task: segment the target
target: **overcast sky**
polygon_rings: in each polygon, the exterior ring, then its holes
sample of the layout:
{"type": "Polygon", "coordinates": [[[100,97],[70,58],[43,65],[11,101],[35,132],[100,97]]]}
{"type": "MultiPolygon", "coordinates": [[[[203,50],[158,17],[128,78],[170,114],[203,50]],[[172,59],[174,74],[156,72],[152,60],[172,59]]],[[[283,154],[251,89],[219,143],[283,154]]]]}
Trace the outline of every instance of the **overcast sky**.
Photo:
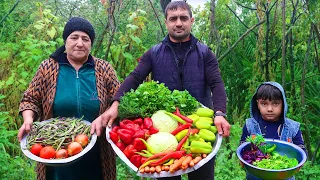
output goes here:
{"type": "Polygon", "coordinates": [[[198,7],[198,5],[203,6],[205,3],[206,2],[210,0],[187,0],[187,4],[188,3],[194,8],[198,7]]]}

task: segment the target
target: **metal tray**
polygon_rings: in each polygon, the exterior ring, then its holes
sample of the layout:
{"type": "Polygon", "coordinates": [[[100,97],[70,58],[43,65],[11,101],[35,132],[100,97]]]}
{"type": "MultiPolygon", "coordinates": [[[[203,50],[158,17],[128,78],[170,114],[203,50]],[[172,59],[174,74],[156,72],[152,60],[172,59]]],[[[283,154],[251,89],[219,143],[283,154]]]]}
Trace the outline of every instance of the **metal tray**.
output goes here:
{"type": "MultiPolygon", "coordinates": [[[[91,138],[89,144],[79,153],[73,156],[63,159],[47,159],[41,158],[31,153],[27,148],[27,138],[28,134],[25,134],[21,141],[20,142],[20,146],[22,151],[26,156],[32,160],[42,163],[49,166],[63,166],[71,163],[74,162],[79,159],[85,154],[93,147],[97,140],[97,135],[95,134],[91,135],[91,138]]],[[[85,123],[89,125],[91,125],[92,124],[88,121],[84,120],[81,120],[85,123]]],[[[51,120],[44,120],[46,121],[42,121],[41,123],[53,121],[51,120]]]]}
{"type": "Polygon", "coordinates": [[[107,140],[110,144],[115,152],[121,160],[127,164],[130,168],[136,172],[137,172],[137,176],[153,178],[169,177],[182,175],[183,174],[189,173],[198,169],[201,167],[214,157],[217,153],[220,148],[222,141],[222,136],[218,134],[217,134],[215,142],[214,141],[212,152],[205,158],[198,162],[195,166],[187,168],[188,169],[184,170],[181,169],[173,173],[162,171],[160,173],[154,172],[156,173],[143,173],[143,174],[139,172],[137,167],[130,162],[130,161],[124,154],[113,142],[110,138],[109,132],[111,131],[111,128],[106,127],[106,138],[107,140]]]}

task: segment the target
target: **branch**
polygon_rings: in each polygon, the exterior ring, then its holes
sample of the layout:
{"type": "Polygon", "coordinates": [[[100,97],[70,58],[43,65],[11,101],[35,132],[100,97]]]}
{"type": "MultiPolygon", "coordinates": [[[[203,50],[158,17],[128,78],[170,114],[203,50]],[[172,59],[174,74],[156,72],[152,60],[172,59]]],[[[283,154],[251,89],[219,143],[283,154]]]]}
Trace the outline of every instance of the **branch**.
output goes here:
{"type": "Polygon", "coordinates": [[[21,0],[17,0],[14,5],[6,15],[1,19],[0,24],[2,24],[5,20],[11,13],[12,11],[13,13],[13,11],[16,7],[20,1],[21,0]]]}
{"type": "MultiPolygon", "coordinates": [[[[299,79],[294,81],[288,82],[286,83],[286,87],[288,85],[302,81],[302,79],[299,79]]],[[[306,79],[311,78],[315,76],[320,76],[320,73],[316,74],[315,74],[307,76],[303,79],[306,79]]]]}
{"type": "Polygon", "coordinates": [[[256,11],[258,9],[255,8],[247,7],[243,5],[238,2],[234,1],[236,4],[242,7],[247,9],[256,11]]]}
{"type": "Polygon", "coordinates": [[[164,37],[166,35],[164,31],[158,16],[156,11],[155,8],[154,8],[152,3],[151,0],[148,0],[151,6],[158,21],[162,32],[164,37]]]}
{"type": "MultiPolygon", "coordinates": [[[[226,4],[225,4],[228,9],[232,12],[241,23],[242,24],[248,29],[250,28],[238,17],[238,15],[226,4]]],[[[253,31],[254,32],[257,37],[259,35],[257,33],[253,31]]]]}
{"type": "Polygon", "coordinates": [[[315,33],[317,37],[319,42],[320,42],[320,35],[319,31],[317,27],[314,23],[312,23],[313,25],[314,33],[315,33]]]}
{"type": "Polygon", "coordinates": [[[266,20],[264,20],[262,21],[257,24],[253,26],[249,29],[235,42],[223,55],[218,58],[218,61],[220,61],[226,56],[227,56],[232,49],[246,36],[254,29],[264,23],[266,20]]]}

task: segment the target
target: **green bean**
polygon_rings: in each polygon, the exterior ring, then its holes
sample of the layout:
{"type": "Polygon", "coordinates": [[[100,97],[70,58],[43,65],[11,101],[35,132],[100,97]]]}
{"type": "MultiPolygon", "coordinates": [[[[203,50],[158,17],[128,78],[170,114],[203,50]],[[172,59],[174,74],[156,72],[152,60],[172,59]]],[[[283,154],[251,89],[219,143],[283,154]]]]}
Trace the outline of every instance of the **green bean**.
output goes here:
{"type": "Polygon", "coordinates": [[[56,150],[60,149],[63,146],[67,146],[70,141],[70,138],[73,142],[74,140],[76,135],[80,134],[84,134],[88,135],[89,139],[91,138],[90,131],[89,133],[90,127],[91,126],[86,124],[81,120],[83,119],[71,118],[55,118],[51,120],[53,121],[47,122],[34,122],[31,131],[28,136],[27,139],[27,147],[30,148],[33,144],[38,143],[39,143],[45,146],[45,145],[49,145],[53,146],[56,150]]]}

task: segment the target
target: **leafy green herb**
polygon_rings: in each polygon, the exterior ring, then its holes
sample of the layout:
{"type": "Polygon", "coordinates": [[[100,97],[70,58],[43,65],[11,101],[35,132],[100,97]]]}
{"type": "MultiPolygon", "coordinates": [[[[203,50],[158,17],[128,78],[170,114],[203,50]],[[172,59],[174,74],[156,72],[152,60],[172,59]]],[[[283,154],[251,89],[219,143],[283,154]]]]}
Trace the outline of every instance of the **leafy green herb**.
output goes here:
{"type": "Polygon", "coordinates": [[[149,82],[145,82],[139,86],[136,90],[132,90],[124,95],[121,99],[119,107],[119,118],[147,117],[151,117],[152,114],[159,110],[165,110],[169,112],[174,112],[177,106],[182,114],[190,114],[194,112],[198,108],[200,104],[195,98],[190,95],[188,91],[180,91],[174,90],[172,93],[163,83],[159,83],[155,81],[151,81],[149,82]]]}
{"type": "Polygon", "coordinates": [[[265,143],[265,140],[262,135],[258,134],[252,136],[248,136],[246,139],[247,142],[251,142],[253,144],[257,146],[259,146],[264,143],[265,143]]]}
{"type": "Polygon", "coordinates": [[[254,135],[256,136],[250,136],[246,138],[247,143],[248,142],[251,142],[253,145],[254,149],[258,149],[257,148],[264,154],[269,154],[273,152],[275,150],[276,146],[275,144],[271,145],[273,144],[267,144],[266,145],[265,140],[262,135],[258,134],[254,135]]]}
{"type": "Polygon", "coordinates": [[[275,152],[270,156],[271,157],[267,159],[263,159],[260,161],[256,161],[252,164],[258,167],[266,169],[270,169],[277,170],[290,168],[294,167],[298,165],[298,161],[294,158],[290,158],[285,155],[283,156],[275,152]]]}

